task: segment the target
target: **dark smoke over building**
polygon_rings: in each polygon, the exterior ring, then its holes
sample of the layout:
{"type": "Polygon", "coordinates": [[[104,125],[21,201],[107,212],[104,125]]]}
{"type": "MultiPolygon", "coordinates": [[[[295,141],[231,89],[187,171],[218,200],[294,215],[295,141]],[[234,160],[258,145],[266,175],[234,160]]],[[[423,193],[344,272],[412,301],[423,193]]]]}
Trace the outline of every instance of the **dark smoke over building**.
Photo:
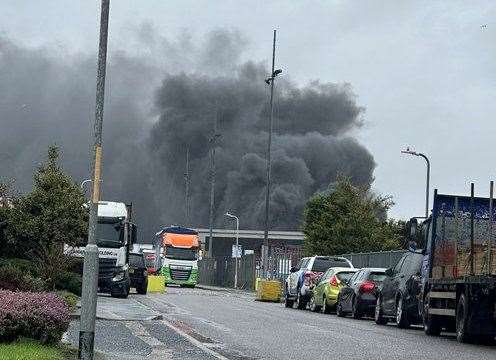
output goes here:
{"type": "MultiPolygon", "coordinates": [[[[201,45],[196,45],[186,36],[175,43],[154,35],[151,28],[144,26],[138,33],[137,41],[147,49],[146,55],[115,51],[110,54],[104,129],[104,171],[103,195],[104,199],[134,202],[136,218],[145,241],[162,225],[177,224],[208,227],[209,214],[210,174],[210,144],[215,122],[221,135],[216,144],[216,226],[227,225],[223,214],[228,210],[240,216],[242,228],[261,228],[263,223],[265,191],[265,163],[268,121],[268,89],[264,82],[267,72],[262,64],[241,60],[245,41],[239,33],[219,30],[209,34],[201,45]],[[190,224],[185,223],[185,174],[187,148],[190,156],[190,224]]],[[[51,56],[49,50],[26,48],[0,36],[0,179],[15,178],[18,191],[29,191],[33,170],[43,158],[48,145],[55,142],[62,148],[64,166],[78,181],[88,177],[92,130],[96,57],[92,55],[51,56]]],[[[372,155],[349,134],[361,126],[362,109],[348,85],[315,82],[303,87],[295,86],[286,76],[278,79],[276,87],[271,202],[271,228],[289,230],[300,227],[304,204],[313,193],[326,190],[338,175],[348,175],[358,184],[369,185],[373,180],[374,161],[372,155]]]]}

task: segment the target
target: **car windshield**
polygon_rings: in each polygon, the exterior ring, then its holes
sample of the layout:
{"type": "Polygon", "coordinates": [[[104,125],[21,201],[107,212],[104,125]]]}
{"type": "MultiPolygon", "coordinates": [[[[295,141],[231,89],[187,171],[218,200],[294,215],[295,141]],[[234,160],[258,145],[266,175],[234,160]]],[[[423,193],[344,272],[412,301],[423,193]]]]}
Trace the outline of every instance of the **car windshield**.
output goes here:
{"type": "Polygon", "coordinates": [[[139,268],[144,268],[145,266],[145,264],[143,256],[140,254],[130,254],[129,257],[129,265],[130,267],[139,268]]]}
{"type": "Polygon", "coordinates": [[[340,272],[336,274],[336,277],[341,281],[347,281],[356,273],[354,272],[340,272]]]}
{"type": "Polygon", "coordinates": [[[97,235],[98,237],[97,244],[100,247],[113,248],[118,248],[123,246],[123,229],[121,221],[107,221],[99,220],[97,226],[97,235]]]}
{"type": "Polygon", "coordinates": [[[382,282],[386,277],[386,275],[382,272],[372,272],[369,276],[369,280],[378,283],[382,282]]]}
{"type": "Polygon", "coordinates": [[[339,259],[334,258],[321,258],[317,257],[314,261],[311,271],[316,272],[324,272],[328,269],[332,267],[350,267],[347,261],[339,259]]]}
{"type": "Polygon", "coordinates": [[[168,258],[174,259],[189,260],[196,260],[197,258],[197,250],[195,249],[175,248],[176,247],[167,246],[165,249],[165,257],[168,258]]]}

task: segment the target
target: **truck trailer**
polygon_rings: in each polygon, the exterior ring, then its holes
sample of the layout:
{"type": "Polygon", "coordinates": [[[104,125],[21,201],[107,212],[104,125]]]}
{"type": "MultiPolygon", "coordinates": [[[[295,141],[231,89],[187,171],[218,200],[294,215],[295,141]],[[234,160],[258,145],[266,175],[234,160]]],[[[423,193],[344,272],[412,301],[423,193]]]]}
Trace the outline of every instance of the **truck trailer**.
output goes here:
{"type": "MultiPolygon", "coordinates": [[[[493,226],[495,217],[492,196],[493,192],[491,183],[490,198],[475,197],[472,183],[470,196],[461,196],[440,194],[435,190],[432,215],[422,225],[422,232],[425,245],[423,250],[424,258],[422,272],[422,288],[419,307],[423,321],[425,333],[429,335],[439,335],[441,331],[455,331],[458,342],[493,342],[496,334],[496,263],[493,226]]],[[[412,226],[411,232],[414,236],[416,226],[412,226]]]]}

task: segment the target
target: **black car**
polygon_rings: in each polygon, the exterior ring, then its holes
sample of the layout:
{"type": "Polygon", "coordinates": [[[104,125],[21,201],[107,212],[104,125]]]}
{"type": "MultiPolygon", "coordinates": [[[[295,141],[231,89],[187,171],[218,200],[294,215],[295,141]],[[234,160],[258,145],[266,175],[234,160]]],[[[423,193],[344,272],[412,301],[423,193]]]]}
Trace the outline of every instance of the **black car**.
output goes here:
{"type": "Polygon", "coordinates": [[[376,295],[378,286],[383,282],[386,277],[385,273],[386,269],[382,268],[363,268],[357,272],[347,281],[345,281],[345,286],[339,291],[336,307],[336,314],[341,317],[351,314],[353,318],[358,319],[362,318],[364,316],[373,316],[374,314],[376,303],[376,295]]]}
{"type": "Polygon", "coordinates": [[[422,320],[419,315],[419,297],[421,286],[421,270],[423,255],[416,252],[409,252],[404,254],[394,267],[386,270],[386,276],[379,290],[377,297],[375,312],[375,322],[378,324],[385,324],[390,320],[394,320],[399,328],[406,328],[413,324],[421,324],[422,320]]]}
{"type": "Polygon", "coordinates": [[[148,281],[148,274],[144,256],[143,253],[129,253],[129,272],[131,287],[136,288],[137,293],[143,295],[147,293],[148,281]]]}

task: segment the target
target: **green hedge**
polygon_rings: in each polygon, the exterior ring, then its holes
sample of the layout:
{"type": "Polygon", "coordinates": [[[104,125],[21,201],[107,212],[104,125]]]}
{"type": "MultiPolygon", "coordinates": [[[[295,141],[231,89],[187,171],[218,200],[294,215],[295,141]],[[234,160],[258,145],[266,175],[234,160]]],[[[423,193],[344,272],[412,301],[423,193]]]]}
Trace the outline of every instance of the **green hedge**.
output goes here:
{"type": "Polygon", "coordinates": [[[55,282],[55,288],[58,290],[65,290],[77,295],[81,296],[82,283],[82,279],[81,275],[72,272],[64,271],[57,275],[55,282]]]}

